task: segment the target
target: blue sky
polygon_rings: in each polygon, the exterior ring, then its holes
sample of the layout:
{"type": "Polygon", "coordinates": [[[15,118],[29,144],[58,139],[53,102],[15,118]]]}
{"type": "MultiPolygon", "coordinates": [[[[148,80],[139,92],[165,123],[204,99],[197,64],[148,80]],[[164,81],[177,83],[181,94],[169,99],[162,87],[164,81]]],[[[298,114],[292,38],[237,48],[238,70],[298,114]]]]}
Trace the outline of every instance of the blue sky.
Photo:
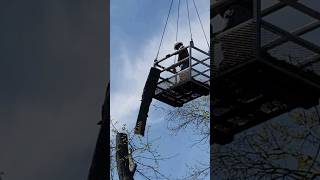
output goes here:
{"type": "MultiPolygon", "coordinates": [[[[121,1],[111,0],[111,40],[110,44],[111,48],[110,73],[111,83],[111,117],[119,122],[119,126],[126,124],[129,129],[133,129],[137,117],[143,88],[150,68],[156,55],[169,6],[171,0],[156,1],[144,0],[123,0],[121,1]]],[[[168,175],[172,175],[172,178],[185,175],[187,169],[185,164],[191,165],[198,160],[205,162],[209,162],[209,143],[200,148],[191,146],[195,137],[189,129],[176,136],[171,136],[166,128],[168,123],[164,120],[164,114],[151,106],[148,119],[147,124],[151,125],[150,136],[155,137],[162,136],[158,143],[159,147],[159,152],[165,156],[179,154],[175,158],[165,161],[160,168],[168,175]]],[[[177,6],[178,1],[174,1],[173,7],[159,57],[172,52],[175,41],[177,6]]],[[[207,51],[208,48],[193,6],[192,1],[189,0],[190,16],[193,39],[196,46],[207,51]]],[[[179,32],[178,40],[187,44],[190,40],[186,10],[186,5],[184,0],[181,1],[179,32]]],[[[208,0],[197,0],[196,2],[204,28],[208,38],[209,34],[209,12],[210,8],[208,0]]],[[[169,107],[154,99],[152,103],[163,107],[169,107]]]]}

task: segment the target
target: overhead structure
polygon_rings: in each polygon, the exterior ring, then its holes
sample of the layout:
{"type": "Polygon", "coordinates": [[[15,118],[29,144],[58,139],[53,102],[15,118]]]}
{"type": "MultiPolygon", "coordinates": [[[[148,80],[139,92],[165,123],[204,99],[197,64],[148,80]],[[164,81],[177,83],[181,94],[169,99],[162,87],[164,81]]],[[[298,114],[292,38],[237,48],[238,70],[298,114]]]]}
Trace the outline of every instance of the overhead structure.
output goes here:
{"type": "MultiPolygon", "coordinates": [[[[162,35],[158,51],[152,68],[151,69],[146,82],[143,93],[139,113],[136,124],[135,133],[143,136],[144,134],[149,108],[153,98],[173,107],[181,107],[186,103],[200,97],[209,95],[210,89],[210,61],[209,44],[194,0],[192,1],[197,14],[202,30],[208,46],[208,50],[204,50],[194,45],[190,21],[189,4],[189,0],[185,0],[188,17],[190,37],[190,43],[186,45],[178,41],[180,1],[178,1],[176,41],[175,50],[161,58],[159,58],[159,54],[162,43],[174,1],[172,0],[170,6],[165,25],[162,35]]],[[[173,44],[169,45],[173,47],[173,44]]]]}
{"type": "Polygon", "coordinates": [[[237,1],[227,0],[217,0],[211,6],[211,12],[217,12],[211,14],[211,18],[213,29],[211,41],[212,46],[211,79],[213,85],[213,93],[211,97],[212,137],[211,143],[224,144],[232,142],[234,135],[268,120],[299,107],[307,109],[319,104],[320,90],[320,12],[308,5],[304,4],[305,1],[289,0],[241,0],[237,1]],[[241,19],[237,19],[237,14],[249,7],[253,9],[246,11],[252,13],[241,19]],[[218,27],[222,21],[227,21],[226,26],[218,27]],[[244,6],[240,3],[245,3],[251,6],[244,6]],[[294,17],[295,21],[287,20],[294,17]]]}

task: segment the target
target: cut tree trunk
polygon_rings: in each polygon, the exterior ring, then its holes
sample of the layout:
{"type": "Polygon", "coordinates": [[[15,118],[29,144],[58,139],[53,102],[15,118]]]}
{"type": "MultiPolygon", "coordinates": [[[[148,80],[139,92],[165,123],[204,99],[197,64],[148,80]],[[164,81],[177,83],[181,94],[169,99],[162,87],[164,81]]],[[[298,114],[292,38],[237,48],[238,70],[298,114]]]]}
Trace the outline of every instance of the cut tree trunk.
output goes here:
{"type": "Polygon", "coordinates": [[[136,169],[136,165],[133,161],[131,154],[131,151],[129,154],[128,143],[128,139],[127,134],[123,133],[118,133],[116,137],[116,155],[117,169],[119,177],[120,180],[131,180],[135,179],[133,177],[136,169]]]}

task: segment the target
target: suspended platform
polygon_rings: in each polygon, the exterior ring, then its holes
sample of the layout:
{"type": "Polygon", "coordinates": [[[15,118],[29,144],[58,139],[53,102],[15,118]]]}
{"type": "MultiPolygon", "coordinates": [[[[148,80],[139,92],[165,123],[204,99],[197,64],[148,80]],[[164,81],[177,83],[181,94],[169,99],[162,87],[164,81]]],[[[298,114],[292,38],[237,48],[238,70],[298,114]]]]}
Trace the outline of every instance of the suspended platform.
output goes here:
{"type": "Polygon", "coordinates": [[[154,66],[160,69],[161,71],[160,77],[157,85],[154,98],[162,102],[175,107],[182,107],[186,103],[200,97],[209,95],[210,89],[210,58],[208,53],[194,46],[192,42],[187,46],[182,49],[172,54],[176,54],[185,49],[187,49],[189,53],[189,57],[185,58],[185,59],[178,62],[172,63],[174,60],[174,56],[164,58],[154,63],[154,66]],[[185,62],[185,61],[189,61],[190,66],[187,68],[182,70],[174,71],[171,69],[178,69],[181,64],[185,62]]]}
{"type": "MultiPolygon", "coordinates": [[[[315,21],[307,23],[293,30],[287,30],[275,25],[279,17],[275,16],[272,18],[264,16],[269,16],[280,11],[289,4],[284,1],[279,2],[264,8],[261,5],[261,0],[257,0],[253,7],[256,16],[233,27],[215,34],[212,41],[213,47],[212,55],[213,59],[212,68],[212,73],[213,93],[211,99],[212,134],[210,143],[225,144],[232,142],[235,135],[247,129],[258,125],[266,121],[297,108],[301,108],[308,109],[319,104],[320,92],[320,42],[313,42],[304,37],[310,33],[315,33],[320,26],[320,13],[296,1],[293,8],[303,14],[311,16],[315,21]]],[[[289,25],[293,22],[285,22],[289,25]]]]}

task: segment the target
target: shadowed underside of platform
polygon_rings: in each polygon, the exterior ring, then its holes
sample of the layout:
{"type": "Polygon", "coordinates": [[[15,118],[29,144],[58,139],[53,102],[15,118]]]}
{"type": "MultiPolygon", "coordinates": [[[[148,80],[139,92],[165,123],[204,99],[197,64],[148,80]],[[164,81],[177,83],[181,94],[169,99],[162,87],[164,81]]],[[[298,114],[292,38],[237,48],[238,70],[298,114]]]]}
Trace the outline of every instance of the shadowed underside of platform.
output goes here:
{"type": "Polygon", "coordinates": [[[186,103],[195,99],[199,97],[209,95],[209,87],[204,84],[193,79],[176,85],[167,90],[163,90],[159,93],[155,95],[155,99],[156,99],[170,105],[174,107],[182,107],[184,103],[186,103]]]}
{"type": "Polygon", "coordinates": [[[213,91],[214,97],[212,117],[214,125],[214,129],[217,134],[212,143],[224,144],[229,143],[234,135],[246,129],[250,128],[284,113],[300,107],[307,109],[312,107],[318,105],[320,96],[320,86],[314,82],[320,82],[318,77],[314,74],[310,72],[309,73],[297,71],[296,67],[288,65],[282,67],[277,60],[268,59],[268,63],[258,60],[253,61],[247,64],[215,78],[213,84],[214,84],[213,91]],[[310,79],[312,77],[315,79],[310,79]]]}

